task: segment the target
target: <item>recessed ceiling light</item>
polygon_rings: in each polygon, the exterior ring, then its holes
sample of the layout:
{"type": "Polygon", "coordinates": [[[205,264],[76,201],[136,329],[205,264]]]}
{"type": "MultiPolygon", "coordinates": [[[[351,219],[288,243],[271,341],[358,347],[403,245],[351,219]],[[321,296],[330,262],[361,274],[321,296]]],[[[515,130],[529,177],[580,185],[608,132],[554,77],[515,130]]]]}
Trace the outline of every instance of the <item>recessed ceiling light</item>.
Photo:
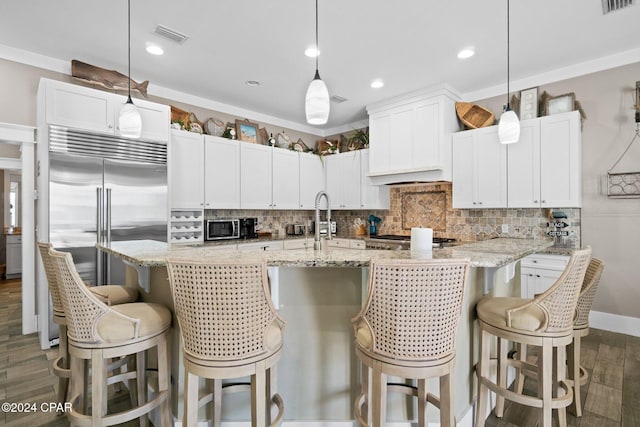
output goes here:
{"type": "Polygon", "coordinates": [[[255,87],[260,85],[260,82],[256,80],[247,80],[245,83],[246,85],[251,87],[255,87]]]}
{"type": "Polygon", "coordinates": [[[370,86],[375,89],[382,88],[384,85],[384,83],[382,79],[376,79],[371,82],[370,86]]]}
{"type": "Polygon", "coordinates": [[[466,59],[472,57],[475,53],[473,49],[474,48],[469,47],[471,48],[466,48],[461,50],[457,55],[458,58],[461,59],[466,59]]]}
{"type": "Polygon", "coordinates": [[[164,51],[163,51],[162,47],[159,46],[151,43],[147,43],[146,46],[146,50],[149,54],[156,55],[163,55],[164,51]]]}
{"type": "Polygon", "coordinates": [[[320,52],[316,47],[310,47],[305,50],[305,55],[308,57],[314,57],[319,56],[320,52]]]}

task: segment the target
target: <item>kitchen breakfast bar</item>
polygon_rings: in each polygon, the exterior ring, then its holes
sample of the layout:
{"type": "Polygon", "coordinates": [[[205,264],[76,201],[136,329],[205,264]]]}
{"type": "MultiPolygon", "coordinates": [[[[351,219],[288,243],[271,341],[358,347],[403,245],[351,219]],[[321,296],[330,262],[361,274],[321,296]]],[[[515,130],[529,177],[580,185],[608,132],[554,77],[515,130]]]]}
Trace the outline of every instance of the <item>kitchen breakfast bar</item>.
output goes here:
{"type": "MultiPolygon", "coordinates": [[[[358,312],[365,298],[369,261],[375,258],[391,258],[398,259],[427,256],[435,259],[468,258],[472,263],[465,290],[461,320],[457,334],[456,349],[454,412],[459,425],[471,426],[476,391],[473,367],[477,360],[477,330],[475,324],[475,305],[483,295],[520,296],[519,267],[517,261],[528,255],[543,251],[554,243],[549,240],[499,238],[433,250],[431,254],[413,254],[409,251],[328,248],[321,250],[305,249],[261,251],[243,251],[216,246],[178,246],[150,240],[114,242],[96,247],[123,260],[126,265],[126,285],[140,287],[143,301],[160,303],[173,308],[166,267],[167,257],[195,260],[254,257],[267,260],[273,301],[286,325],[284,333],[284,353],[278,365],[278,391],[285,402],[284,425],[292,425],[302,422],[317,426],[353,426],[353,404],[359,389],[359,371],[354,349],[351,320],[358,312]]],[[[172,411],[178,425],[182,417],[182,402],[184,378],[177,321],[174,317],[170,356],[172,383],[172,411]]],[[[240,394],[227,396],[223,408],[223,421],[248,422],[250,415],[247,395],[240,394]]],[[[415,406],[403,396],[389,396],[388,419],[404,426],[415,417],[415,406]]],[[[438,420],[438,410],[430,410],[429,419],[438,420]]],[[[437,393],[438,383],[435,379],[428,386],[437,393]]]]}

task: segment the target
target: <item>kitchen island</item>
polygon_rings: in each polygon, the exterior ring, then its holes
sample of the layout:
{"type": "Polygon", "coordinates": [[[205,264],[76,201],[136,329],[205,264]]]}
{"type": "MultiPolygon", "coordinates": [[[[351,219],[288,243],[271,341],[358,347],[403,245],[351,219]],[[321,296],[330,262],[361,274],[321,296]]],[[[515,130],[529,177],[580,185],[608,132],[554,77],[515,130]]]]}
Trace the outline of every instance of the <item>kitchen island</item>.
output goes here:
{"type": "MultiPolygon", "coordinates": [[[[172,304],[166,269],[166,258],[171,257],[190,259],[233,259],[254,257],[266,260],[269,267],[274,303],[287,323],[285,331],[285,350],[278,369],[278,389],[285,402],[285,423],[317,422],[321,425],[352,425],[354,400],[358,391],[359,378],[350,320],[359,310],[365,295],[369,261],[374,258],[469,258],[471,266],[464,297],[462,317],[457,336],[455,380],[455,412],[459,425],[471,425],[475,392],[473,366],[477,359],[475,319],[475,304],[486,293],[497,295],[520,295],[516,261],[551,246],[553,242],[545,240],[495,239],[486,241],[433,250],[431,255],[413,254],[409,251],[341,249],[332,248],[318,251],[310,249],[263,251],[241,251],[203,245],[196,247],[175,246],[153,241],[114,242],[107,246],[98,245],[99,248],[120,258],[127,264],[127,285],[143,287],[143,300],[163,303],[172,309],[172,304]]],[[[183,379],[177,322],[173,324],[171,356],[173,411],[177,419],[181,419],[183,379]]],[[[238,421],[249,419],[248,407],[241,401],[248,396],[231,395],[224,405],[223,419],[238,421]]],[[[402,422],[415,416],[415,409],[401,396],[389,398],[389,419],[402,422]]],[[[430,411],[430,418],[437,419],[437,411],[430,411]]],[[[437,381],[433,381],[433,389],[437,390],[437,381]]]]}

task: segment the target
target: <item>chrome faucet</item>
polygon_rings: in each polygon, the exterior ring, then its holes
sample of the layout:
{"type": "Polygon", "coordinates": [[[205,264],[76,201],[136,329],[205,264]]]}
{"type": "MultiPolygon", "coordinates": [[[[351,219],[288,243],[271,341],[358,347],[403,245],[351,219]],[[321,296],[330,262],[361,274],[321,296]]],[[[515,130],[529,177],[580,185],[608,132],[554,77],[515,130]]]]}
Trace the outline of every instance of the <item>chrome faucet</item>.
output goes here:
{"type": "Polygon", "coordinates": [[[327,239],[331,241],[331,215],[330,204],[328,194],[324,191],[320,191],[316,194],[315,201],[315,229],[314,246],[314,250],[318,250],[321,249],[320,230],[320,202],[323,195],[327,201],[327,211],[326,215],[327,227],[327,239]]]}

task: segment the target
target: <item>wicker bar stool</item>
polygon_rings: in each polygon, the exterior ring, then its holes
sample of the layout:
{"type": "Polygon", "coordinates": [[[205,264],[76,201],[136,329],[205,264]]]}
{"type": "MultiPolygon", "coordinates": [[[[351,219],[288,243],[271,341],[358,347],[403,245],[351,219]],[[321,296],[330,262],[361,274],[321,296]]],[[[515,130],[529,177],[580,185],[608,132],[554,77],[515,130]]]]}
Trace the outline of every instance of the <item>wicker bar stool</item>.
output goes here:
{"type": "Polygon", "coordinates": [[[371,260],[366,304],[352,321],[354,328],[356,354],[362,365],[361,393],[356,399],[354,406],[355,418],[362,427],[371,422],[374,427],[384,426],[386,422],[387,391],[399,392],[418,397],[418,426],[426,426],[427,403],[431,403],[440,409],[440,426],[455,426],[452,377],[455,360],[455,339],[461,311],[465,283],[470,261],[464,259],[438,260],[371,260]],[[417,387],[403,384],[387,384],[387,375],[419,380],[417,387]],[[441,396],[437,397],[427,391],[427,378],[439,377],[441,396]]]}
{"type": "Polygon", "coordinates": [[[486,297],[478,302],[477,309],[480,343],[479,347],[480,359],[476,367],[476,372],[478,379],[478,398],[475,426],[483,426],[487,412],[488,391],[496,392],[496,406],[495,411],[498,418],[503,416],[505,398],[520,404],[540,408],[538,426],[543,427],[552,427],[552,409],[558,409],[559,426],[566,426],[566,407],[571,403],[573,396],[572,390],[566,382],[566,346],[573,341],[573,325],[578,298],[591,255],[591,248],[574,251],[563,274],[548,290],[532,299],[504,297],[486,297]],[[538,387],[538,396],[530,396],[514,391],[508,388],[506,374],[508,366],[514,366],[519,373],[523,370],[537,373],[538,387]],[[541,347],[535,366],[521,359],[509,359],[508,341],[521,345],[531,345],[541,347]],[[492,335],[497,337],[498,353],[497,361],[490,360],[490,343],[492,335]],[[497,381],[493,382],[490,376],[490,366],[491,362],[497,362],[497,381]]]}
{"type": "Polygon", "coordinates": [[[115,425],[140,417],[142,424],[146,424],[146,414],[161,406],[161,426],[171,426],[168,402],[169,390],[167,340],[167,333],[171,324],[171,313],[167,308],[157,304],[145,303],[131,303],[107,306],[87,288],[76,270],[71,254],[50,249],[49,253],[54,270],[60,298],[64,311],[67,328],[69,354],[71,361],[71,397],[72,409],[68,414],[71,425],[96,427],[115,425]],[[138,386],[138,406],[118,413],[109,413],[107,406],[107,384],[135,378],[138,386]],[[157,349],[158,375],[158,391],[154,398],[147,402],[146,395],[147,389],[144,359],[146,350],[157,349]],[[126,357],[136,355],[136,371],[107,376],[108,360],[126,357]],[[91,415],[80,409],[79,404],[89,399],[85,392],[85,364],[91,361],[91,415]]]}
{"type": "MultiPolygon", "coordinates": [[[[59,355],[53,362],[53,370],[55,375],[59,377],[58,400],[59,404],[65,402],[67,397],[70,374],[70,369],[68,353],[67,332],[66,320],[57,284],[55,270],[49,252],[53,247],[51,243],[45,242],[39,242],[38,245],[52,302],[53,320],[59,327],[59,355]]],[[[88,287],[91,292],[108,305],[135,302],[138,298],[138,292],[134,289],[129,288],[117,285],[107,285],[99,287],[88,287]]]]}
{"type": "MultiPolygon", "coordinates": [[[[588,381],[589,375],[587,371],[580,365],[581,355],[581,338],[589,335],[589,316],[604,267],[604,262],[597,258],[592,258],[587,269],[580,293],[576,309],[576,318],[573,327],[573,341],[568,347],[568,375],[567,384],[573,387],[573,391],[574,397],[572,406],[577,417],[582,417],[581,387],[588,381]]],[[[516,383],[516,388],[520,394],[524,387],[524,375],[535,376],[535,372],[527,372],[520,370],[516,383]]],[[[527,353],[526,345],[521,346],[519,358],[526,361],[527,353]]]]}
{"type": "Polygon", "coordinates": [[[187,427],[197,426],[198,408],[211,401],[211,420],[213,426],[220,426],[222,398],[227,393],[251,390],[251,417],[253,426],[278,425],[282,419],[285,404],[276,392],[276,364],[282,354],[284,321],[280,318],[272,303],[268,286],[266,263],[260,260],[235,262],[197,261],[169,259],[167,263],[171,290],[177,319],[180,326],[185,370],[184,413],[183,425],[187,427]],[[200,398],[199,393],[199,377],[213,380],[212,392],[200,398]],[[251,384],[222,385],[222,380],[246,377],[251,376],[251,384]],[[274,406],[278,408],[278,415],[271,420],[271,410],[274,406]]]}

